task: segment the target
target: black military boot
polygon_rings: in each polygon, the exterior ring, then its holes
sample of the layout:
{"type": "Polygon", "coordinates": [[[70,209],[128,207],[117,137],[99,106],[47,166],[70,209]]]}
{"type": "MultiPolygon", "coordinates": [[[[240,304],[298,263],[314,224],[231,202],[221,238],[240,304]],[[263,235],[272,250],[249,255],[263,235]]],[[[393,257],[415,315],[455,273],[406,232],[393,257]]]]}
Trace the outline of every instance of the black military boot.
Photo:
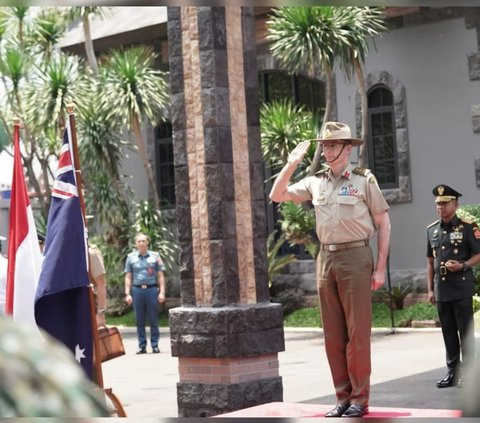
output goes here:
{"type": "Polygon", "coordinates": [[[455,370],[451,369],[450,368],[448,372],[442,380],[437,381],[436,386],[439,388],[444,388],[454,386],[457,384],[458,380],[455,370]]]}

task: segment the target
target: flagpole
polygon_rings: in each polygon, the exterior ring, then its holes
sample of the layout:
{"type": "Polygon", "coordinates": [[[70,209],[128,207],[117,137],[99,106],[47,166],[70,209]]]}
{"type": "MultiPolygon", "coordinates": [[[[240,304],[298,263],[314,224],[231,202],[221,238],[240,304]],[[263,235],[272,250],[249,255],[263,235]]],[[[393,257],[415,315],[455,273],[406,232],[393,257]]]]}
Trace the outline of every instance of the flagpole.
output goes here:
{"type": "MultiPolygon", "coordinates": [[[[115,410],[120,417],[127,417],[122,405],[118,399],[113,393],[111,388],[104,388],[102,368],[100,357],[100,353],[99,340],[96,319],[96,309],[92,283],[88,290],[90,315],[92,323],[92,333],[94,356],[95,378],[98,385],[112,401],[115,406],[115,410]]],[[[78,148],[76,135],[75,116],[74,112],[75,108],[74,104],[67,104],[67,112],[69,116],[74,164],[74,169],[79,199],[84,225],[86,225],[86,211],[83,193],[83,181],[80,166],[78,148]]],[[[90,265],[88,274],[91,282],[92,281],[90,265]]],[[[88,253],[88,236],[87,238],[87,255],[88,253]]]]}

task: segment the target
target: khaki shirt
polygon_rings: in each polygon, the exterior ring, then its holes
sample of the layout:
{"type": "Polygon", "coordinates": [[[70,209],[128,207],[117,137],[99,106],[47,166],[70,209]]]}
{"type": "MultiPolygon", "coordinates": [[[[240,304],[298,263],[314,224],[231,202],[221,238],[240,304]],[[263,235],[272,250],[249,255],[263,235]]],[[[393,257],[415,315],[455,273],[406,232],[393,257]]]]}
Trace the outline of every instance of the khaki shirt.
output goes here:
{"type": "Polygon", "coordinates": [[[336,178],[329,169],[305,178],[298,182],[288,187],[288,192],[299,202],[311,200],[315,208],[316,220],[316,231],[321,243],[329,244],[349,242],[373,238],[376,230],[372,215],[380,214],[389,209],[381,191],[374,176],[368,169],[356,168],[349,163],[341,175],[336,178]]]}
{"type": "Polygon", "coordinates": [[[102,274],[106,273],[105,269],[102,255],[98,247],[94,245],[89,245],[89,254],[90,266],[91,274],[92,278],[96,278],[102,274]]]}

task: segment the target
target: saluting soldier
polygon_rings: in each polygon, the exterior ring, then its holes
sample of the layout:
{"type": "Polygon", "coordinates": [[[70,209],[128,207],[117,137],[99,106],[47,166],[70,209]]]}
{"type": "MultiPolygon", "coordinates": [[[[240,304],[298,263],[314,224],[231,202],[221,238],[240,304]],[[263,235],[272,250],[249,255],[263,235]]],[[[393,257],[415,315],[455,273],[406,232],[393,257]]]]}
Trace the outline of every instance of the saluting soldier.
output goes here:
{"type": "Polygon", "coordinates": [[[287,163],[277,177],[269,196],[274,202],[292,201],[296,202],[311,201],[315,208],[316,220],[316,231],[321,244],[317,260],[317,282],[325,339],[325,346],[337,398],[337,406],[327,413],[325,417],[361,417],[368,413],[371,365],[370,339],[371,331],[371,290],[380,287],[384,282],[390,238],[390,223],[387,204],[374,176],[369,170],[353,166],[349,159],[353,147],[363,144],[362,140],[352,138],[350,128],[342,122],[326,122],[321,136],[315,140],[322,143],[323,152],[328,168],[289,186],[289,181],[297,166],[302,160],[309,147],[309,141],[302,141],[290,154],[287,163]],[[375,267],[369,240],[378,235],[378,251],[375,267]]]}
{"type": "Polygon", "coordinates": [[[473,307],[472,300],[475,282],[472,267],[480,262],[480,231],[477,224],[473,221],[460,218],[456,213],[458,206],[458,198],[463,195],[447,185],[442,184],[435,187],[433,193],[435,197],[436,209],[440,219],[429,225],[427,229],[428,242],[427,247],[427,274],[429,299],[432,304],[436,303],[446,351],[446,362],[448,371],[445,377],[436,383],[438,389],[462,384],[461,371],[462,359],[465,365],[474,355],[473,307]]]}

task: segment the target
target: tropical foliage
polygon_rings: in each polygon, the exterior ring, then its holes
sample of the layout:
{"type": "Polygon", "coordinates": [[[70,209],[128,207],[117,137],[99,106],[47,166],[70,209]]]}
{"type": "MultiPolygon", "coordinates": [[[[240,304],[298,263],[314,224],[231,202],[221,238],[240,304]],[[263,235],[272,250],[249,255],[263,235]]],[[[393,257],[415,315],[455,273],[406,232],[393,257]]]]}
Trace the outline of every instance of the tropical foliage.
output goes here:
{"type": "MultiPolygon", "coordinates": [[[[273,169],[278,169],[282,167],[286,164],[290,151],[302,140],[315,138],[318,129],[318,125],[313,114],[300,105],[294,105],[290,99],[284,99],[282,100],[263,104],[260,110],[261,143],[264,160],[273,169]]],[[[302,164],[298,167],[296,177],[300,178],[306,175],[314,153],[315,146],[313,143],[311,148],[302,164]]]]}
{"type": "MultiPolygon", "coordinates": [[[[98,244],[104,256],[109,284],[120,284],[123,280],[123,264],[139,222],[145,216],[145,205],[132,202],[133,195],[126,181],[129,176],[121,173],[121,163],[127,149],[140,152],[150,183],[150,193],[154,205],[158,204],[156,184],[145,151],[144,141],[140,126],[149,123],[154,125],[161,121],[169,104],[166,75],[155,68],[156,55],[150,48],[136,46],[108,51],[99,57],[95,56],[90,31],[90,18],[101,18],[110,14],[113,9],[108,7],[0,7],[0,85],[2,89],[0,100],[0,125],[10,140],[13,117],[20,117],[22,124],[22,157],[29,188],[35,192],[33,199],[34,207],[41,212],[36,218],[41,232],[45,230],[53,179],[62,139],[62,133],[67,121],[67,104],[75,104],[76,129],[87,213],[95,216],[94,223],[89,230],[91,240],[98,244]],[[72,22],[79,22],[84,32],[87,59],[60,49],[59,44],[72,22]]],[[[150,223],[159,225],[154,229],[149,227],[149,233],[157,231],[154,246],[173,260],[168,267],[174,272],[176,257],[172,224],[163,218],[150,223]]],[[[159,215],[159,211],[152,211],[146,207],[152,215],[159,215]]]]}
{"type": "Polygon", "coordinates": [[[276,231],[271,232],[267,239],[267,247],[268,269],[268,282],[269,288],[272,288],[273,276],[277,274],[286,266],[290,263],[296,260],[296,258],[293,254],[281,255],[278,254],[280,249],[284,243],[286,239],[284,234],[280,235],[275,242],[276,231]]]}
{"type": "Polygon", "coordinates": [[[298,244],[303,244],[311,256],[315,258],[318,252],[318,240],[314,231],[315,229],[315,213],[313,208],[310,208],[305,205],[299,205],[289,201],[281,204],[279,209],[282,216],[279,220],[280,227],[286,238],[290,243],[291,245],[298,244]]]}
{"type": "MultiPolygon", "coordinates": [[[[288,70],[295,73],[305,72],[310,76],[323,76],[326,84],[326,105],[323,122],[331,120],[333,108],[333,68],[337,61],[348,77],[353,74],[357,75],[361,95],[362,113],[362,139],[366,140],[367,112],[367,102],[363,68],[363,63],[369,46],[368,41],[387,29],[382,17],[382,9],[369,7],[342,7],[326,6],[306,7],[293,6],[274,9],[270,19],[267,23],[267,38],[271,41],[270,49],[274,57],[288,70]]],[[[312,175],[318,170],[321,151],[317,148],[310,171],[312,175]]],[[[360,150],[360,161],[364,160],[364,150],[360,150]]]]}

